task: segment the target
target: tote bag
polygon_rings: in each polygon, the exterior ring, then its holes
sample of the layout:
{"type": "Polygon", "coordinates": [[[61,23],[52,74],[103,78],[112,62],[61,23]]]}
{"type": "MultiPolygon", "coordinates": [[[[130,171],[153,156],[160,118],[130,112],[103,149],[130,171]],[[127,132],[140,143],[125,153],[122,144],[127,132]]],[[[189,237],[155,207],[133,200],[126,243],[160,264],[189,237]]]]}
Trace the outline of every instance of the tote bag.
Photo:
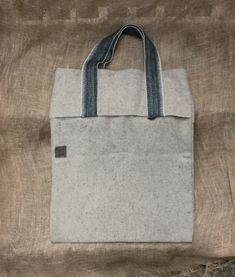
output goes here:
{"type": "Polygon", "coordinates": [[[185,71],[181,69],[166,70],[162,72],[159,55],[153,43],[139,26],[133,25],[125,25],[105,38],[94,47],[84,63],[82,69],[57,69],[50,110],[52,155],[52,186],[50,228],[50,237],[52,242],[191,242],[193,235],[193,133],[194,114],[193,103],[185,71]],[[105,65],[112,60],[116,45],[123,34],[137,37],[142,40],[144,48],[144,70],[128,69],[115,71],[105,69],[105,65]]]}

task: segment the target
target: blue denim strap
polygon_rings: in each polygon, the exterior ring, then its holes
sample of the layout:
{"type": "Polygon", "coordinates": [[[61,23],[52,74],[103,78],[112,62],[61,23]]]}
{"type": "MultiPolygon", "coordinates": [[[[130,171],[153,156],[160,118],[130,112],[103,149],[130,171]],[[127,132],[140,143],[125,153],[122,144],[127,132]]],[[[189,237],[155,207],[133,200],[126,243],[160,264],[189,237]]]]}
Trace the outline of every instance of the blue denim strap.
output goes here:
{"type": "Polygon", "coordinates": [[[160,57],[154,45],[141,28],[133,24],[129,25],[125,25],[113,33],[106,37],[99,43],[95,47],[84,62],[82,70],[82,110],[81,117],[93,117],[97,116],[97,68],[104,68],[107,63],[111,62],[116,45],[118,42],[121,35],[126,34],[137,37],[142,39],[144,46],[144,64],[146,76],[146,80],[148,111],[148,118],[152,119],[163,116],[163,97],[161,71],[160,57]]]}

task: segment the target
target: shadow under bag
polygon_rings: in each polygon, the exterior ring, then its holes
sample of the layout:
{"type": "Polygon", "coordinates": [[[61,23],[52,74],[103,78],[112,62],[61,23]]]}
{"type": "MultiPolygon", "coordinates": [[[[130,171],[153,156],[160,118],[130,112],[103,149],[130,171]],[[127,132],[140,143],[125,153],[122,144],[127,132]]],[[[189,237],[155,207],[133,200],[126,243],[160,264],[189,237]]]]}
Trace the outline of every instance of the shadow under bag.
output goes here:
{"type": "Polygon", "coordinates": [[[76,69],[57,69],[56,73],[50,112],[52,145],[52,189],[50,223],[50,237],[52,242],[191,242],[193,235],[193,135],[194,113],[193,103],[185,71],[181,69],[166,70],[162,72],[159,55],[154,45],[141,28],[135,25],[125,25],[99,42],[84,62],[82,70],[76,69]],[[115,71],[105,69],[105,65],[112,60],[116,45],[123,33],[142,39],[144,47],[144,70],[130,69],[115,71]]]}

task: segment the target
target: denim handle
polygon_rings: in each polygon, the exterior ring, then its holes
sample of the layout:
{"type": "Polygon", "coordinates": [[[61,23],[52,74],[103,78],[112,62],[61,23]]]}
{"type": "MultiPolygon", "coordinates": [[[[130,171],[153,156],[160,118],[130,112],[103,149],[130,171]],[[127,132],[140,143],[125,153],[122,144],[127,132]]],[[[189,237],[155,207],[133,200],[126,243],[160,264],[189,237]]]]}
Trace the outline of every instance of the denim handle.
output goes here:
{"type": "Polygon", "coordinates": [[[146,76],[147,99],[148,107],[148,118],[152,119],[163,116],[163,96],[160,57],[154,45],[141,28],[135,25],[129,24],[122,27],[113,33],[104,38],[101,42],[96,45],[85,61],[82,68],[82,108],[81,117],[93,117],[97,116],[97,68],[105,68],[105,65],[111,61],[117,44],[121,35],[126,34],[141,38],[144,45],[144,65],[146,76]]]}

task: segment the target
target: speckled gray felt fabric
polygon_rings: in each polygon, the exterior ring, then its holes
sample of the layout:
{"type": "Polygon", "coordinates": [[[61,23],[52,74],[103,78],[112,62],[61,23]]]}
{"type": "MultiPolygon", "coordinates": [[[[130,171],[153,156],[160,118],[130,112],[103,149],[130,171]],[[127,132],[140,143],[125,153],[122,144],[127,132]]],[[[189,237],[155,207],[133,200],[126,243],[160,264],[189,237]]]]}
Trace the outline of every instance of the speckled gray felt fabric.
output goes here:
{"type": "Polygon", "coordinates": [[[144,72],[140,70],[129,69],[119,71],[99,70],[98,79],[98,117],[90,118],[80,118],[81,71],[76,69],[57,69],[50,113],[51,121],[53,186],[52,191],[50,223],[50,237],[53,242],[185,242],[191,242],[193,234],[193,127],[194,115],[193,104],[185,72],[181,69],[163,71],[164,99],[164,112],[165,116],[154,120],[147,120],[147,104],[144,72]],[[67,146],[67,158],[55,158],[55,150],[56,146],[67,146]]]}

